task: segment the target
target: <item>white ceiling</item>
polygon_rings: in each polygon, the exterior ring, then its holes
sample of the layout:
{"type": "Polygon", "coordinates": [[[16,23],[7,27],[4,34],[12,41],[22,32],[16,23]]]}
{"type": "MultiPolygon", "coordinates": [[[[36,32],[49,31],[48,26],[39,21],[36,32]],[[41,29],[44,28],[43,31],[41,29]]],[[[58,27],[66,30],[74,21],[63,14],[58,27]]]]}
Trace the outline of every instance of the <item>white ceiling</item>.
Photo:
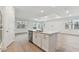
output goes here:
{"type": "Polygon", "coordinates": [[[44,15],[46,19],[48,17],[55,18],[59,18],[66,17],[75,16],[79,16],[79,6],[73,6],[75,7],[71,6],[72,7],[64,6],[17,6],[16,5],[15,10],[16,17],[26,19],[31,19],[35,18],[44,17],[44,15]]]}

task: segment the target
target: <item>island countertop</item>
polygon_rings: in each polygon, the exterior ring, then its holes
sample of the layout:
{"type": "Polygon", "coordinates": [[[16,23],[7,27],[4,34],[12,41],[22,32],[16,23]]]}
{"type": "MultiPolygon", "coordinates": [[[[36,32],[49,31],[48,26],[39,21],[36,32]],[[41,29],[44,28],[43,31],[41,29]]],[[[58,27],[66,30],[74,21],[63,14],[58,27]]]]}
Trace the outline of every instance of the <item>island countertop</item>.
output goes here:
{"type": "MultiPolygon", "coordinates": [[[[71,31],[63,31],[59,32],[55,31],[56,32],[40,32],[39,33],[52,35],[53,34],[63,34],[74,35],[79,36],[79,32],[75,31],[69,32],[71,31]]],[[[38,32],[39,31],[32,31],[34,32],[38,32]]]]}

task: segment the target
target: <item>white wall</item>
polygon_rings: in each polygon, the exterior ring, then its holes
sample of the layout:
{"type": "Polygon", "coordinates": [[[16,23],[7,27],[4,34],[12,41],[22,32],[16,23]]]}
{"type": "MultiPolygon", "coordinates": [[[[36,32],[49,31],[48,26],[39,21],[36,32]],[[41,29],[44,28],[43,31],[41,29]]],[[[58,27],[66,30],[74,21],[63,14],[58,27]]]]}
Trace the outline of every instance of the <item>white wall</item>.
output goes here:
{"type": "Polygon", "coordinates": [[[45,22],[44,31],[44,32],[49,33],[59,32],[64,31],[64,21],[62,20],[56,20],[52,21],[49,21],[45,22]]]}
{"type": "Polygon", "coordinates": [[[10,7],[3,7],[2,11],[2,15],[3,27],[3,34],[2,47],[3,49],[7,49],[5,48],[14,41],[15,41],[15,34],[14,36],[15,32],[15,11],[13,7],[9,6],[10,7]]]}
{"type": "Polygon", "coordinates": [[[44,28],[44,32],[49,33],[59,32],[64,33],[77,34],[79,35],[79,30],[77,29],[65,29],[65,22],[67,22],[71,20],[75,20],[77,18],[71,18],[73,17],[69,18],[65,18],[53,20],[53,19],[50,21],[46,21],[45,24],[44,28]]]}

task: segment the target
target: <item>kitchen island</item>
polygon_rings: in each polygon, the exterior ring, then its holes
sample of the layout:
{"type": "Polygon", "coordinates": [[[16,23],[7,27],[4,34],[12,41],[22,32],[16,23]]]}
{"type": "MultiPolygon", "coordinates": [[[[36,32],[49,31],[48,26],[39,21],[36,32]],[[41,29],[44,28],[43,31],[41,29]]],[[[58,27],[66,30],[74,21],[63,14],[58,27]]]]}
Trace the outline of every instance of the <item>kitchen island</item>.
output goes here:
{"type": "Polygon", "coordinates": [[[72,52],[79,51],[79,45],[78,47],[79,43],[79,35],[78,34],[70,33],[64,32],[66,33],[61,32],[49,33],[41,32],[33,31],[33,43],[37,46],[44,50],[44,51],[51,52],[72,52]]]}

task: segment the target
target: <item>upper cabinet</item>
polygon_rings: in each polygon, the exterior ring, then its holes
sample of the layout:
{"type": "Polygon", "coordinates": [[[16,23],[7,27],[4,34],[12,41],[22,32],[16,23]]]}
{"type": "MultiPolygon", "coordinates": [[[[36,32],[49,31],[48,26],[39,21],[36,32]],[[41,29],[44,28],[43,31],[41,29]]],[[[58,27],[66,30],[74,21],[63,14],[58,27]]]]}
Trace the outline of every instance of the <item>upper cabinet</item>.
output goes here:
{"type": "Polygon", "coordinates": [[[43,26],[45,25],[41,22],[37,22],[35,21],[31,24],[33,24],[32,29],[33,27],[33,30],[39,31],[43,31],[43,26]]]}
{"type": "Polygon", "coordinates": [[[73,20],[70,20],[65,23],[65,29],[79,29],[79,20],[77,19],[73,20]]]}
{"type": "Polygon", "coordinates": [[[25,29],[26,28],[26,24],[24,20],[18,20],[14,23],[16,23],[16,29],[25,29]]]}

